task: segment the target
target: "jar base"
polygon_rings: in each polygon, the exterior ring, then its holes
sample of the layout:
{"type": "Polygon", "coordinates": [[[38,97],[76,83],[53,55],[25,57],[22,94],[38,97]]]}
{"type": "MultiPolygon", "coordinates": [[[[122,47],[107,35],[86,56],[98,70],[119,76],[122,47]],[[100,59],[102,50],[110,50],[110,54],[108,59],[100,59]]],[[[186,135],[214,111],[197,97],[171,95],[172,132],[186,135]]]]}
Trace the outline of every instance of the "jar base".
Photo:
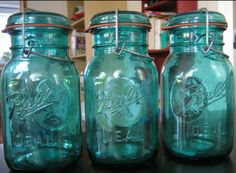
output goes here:
{"type": "Polygon", "coordinates": [[[40,148],[29,153],[22,155],[17,156],[14,160],[14,164],[10,164],[7,162],[10,169],[17,172],[28,171],[28,172],[33,171],[42,172],[40,171],[52,172],[65,169],[69,166],[73,165],[74,164],[79,160],[81,153],[81,151],[79,155],[74,152],[60,149],[56,148],[48,147],[40,148]]]}
{"type": "Polygon", "coordinates": [[[220,160],[219,161],[228,157],[231,151],[232,150],[230,150],[225,153],[214,156],[190,156],[179,153],[173,152],[175,151],[169,150],[165,145],[164,147],[165,151],[169,157],[170,157],[177,160],[182,159],[180,160],[189,161],[198,161],[202,162],[200,161],[207,162],[205,161],[209,162],[213,161],[214,163],[216,160],[220,160]]]}
{"type": "Polygon", "coordinates": [[[107,158],[106,159],[100,158],[95,158],[93,154],[92,155],[90,151],[88,151],[89,156],[91,160],[94,165],[102,168],[105,167],[115,167],[117,168],[121,166],[127,168],[131,167],[144,166],[149,165],[154,161],[156,156],[158,152],[158,150],[156,150],[152,153],[154,154],[147,155],[142,158],[136,158],[132,159],[132,158],[126,160],[125,161],[123,156],[121,161],[113,157],[107,158]]]}

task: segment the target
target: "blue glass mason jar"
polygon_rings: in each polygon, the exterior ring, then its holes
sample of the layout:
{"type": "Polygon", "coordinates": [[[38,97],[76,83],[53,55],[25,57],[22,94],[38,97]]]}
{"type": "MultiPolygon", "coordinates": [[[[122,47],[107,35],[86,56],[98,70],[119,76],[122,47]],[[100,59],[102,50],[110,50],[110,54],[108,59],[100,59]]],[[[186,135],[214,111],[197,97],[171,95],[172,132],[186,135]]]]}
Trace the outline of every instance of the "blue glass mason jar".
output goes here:
{"type": "Polygon", "coordinates": [[[154,158],[158,150],[158,83],[157,71],[155,66],[147,52],[147,33],[150,28],[150,23],[148,17],[138,12],[122,11],[99,13],[93,17],[88,31],[93,34],[94,49],[93,56],[85,72],[85,103],[86,119],[87,141],[88,150],[91,160],[98,164],[113,166],[130,166],[142,163],[147,163],[154,158]]]}
{"type": "Polygon", "coordinates": [[[1,98],[3,129],[3,137],[5,158],[8,165],[12,170],[23,171],[38,171],[60,169],[65,167],[77,161],[80,155],[81,148],[80,111],[79,80],[78,73],[73,63],[68,57],[68,35],[71,31],[70,22],[66,17],[55,13],[29,11],[22,13],[17,13],[9,17],[5,31],[11,35],[11,45],[12,57],[3,70],[1,77],[1,98]]]}
{"type": "Polygon", "coordinates": [[[165,61],[162,74],[163,122],[163,137],[164,145],[168,152],[174,155],[189,159],[206,159],[225,156],[231,152],[233,144],[234,130],[234,90],[233,69],[228,56],[223,53],[223,31],[228,27],[224,16],[217,12],[213,12],[202,9],[203,10],[180,14],[173,17],[168,21],[167,25],[164,29],[169,31],[170,37],[170,54],[165,61]]]}

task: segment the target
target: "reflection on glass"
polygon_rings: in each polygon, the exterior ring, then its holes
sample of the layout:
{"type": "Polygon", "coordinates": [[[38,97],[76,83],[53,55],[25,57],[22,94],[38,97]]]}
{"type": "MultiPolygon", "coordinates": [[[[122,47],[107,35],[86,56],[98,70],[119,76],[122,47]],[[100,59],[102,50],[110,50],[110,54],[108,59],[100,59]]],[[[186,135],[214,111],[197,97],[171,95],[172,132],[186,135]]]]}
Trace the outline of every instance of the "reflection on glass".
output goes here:
{"type": "MultiPolygon", "coordinates": [[[[155,66],[150,59],[146,58],[123,51],[120,55],[114,55],[115,46],[113,41],[115,40],[115,31],[113,27],[106,27],[104,28],[97,28],[91,31],[94,35],[94,55],[85,72],[85,98],[86,116],[87,144],[90,157],[95,163],[104,164],[112,166],[123,165],[129,166],[141,163],[148,162],[154,158],[158,149],[157,122],[157,83],[157,74],[155,66]]],[[[129,27],[125,26],[119,28],[120,42],[126,42],[125,48],[129,50],[134,50],[143,55],[147,55],[146,39],[147,27],[129,27]]],[[[139,20],[149,23],[148,18],[140,13],[132,12],[120,12],[120,19],[128,21],[132,19],[139,20]]],[[[91,22],[100,23],[105,17],[110,23],[109,19],[114,20],[114,12],[110,12],[94,16],[91,22]]]]}
{"type": "MultiPolygon", "coordinates": [[[[69,165],[78,160],[80,154],[81,146],[80,116],[79,97],[79,81],[76,69],[73,63],[69,62],[67,50],[67,37],[70,31],[69,29],[64,29],[49,27],[25,27],[26,40],[35,40],[32,51],[27,58],[22,55],[22,32],[17,28],[13,28],[7,31],[10,33],[12,41],[12,58],[7,64],[1,76],[1,102],[3,117],[3,133],[4,151],[7,164],[12,170],[23,171],[38,171],[60,169],[69,165]],[[48,55],[48,52],[54,52],[53,56],[61,57],[62,60],[56,60],[52,58],[39,55],[32,52],[48,55]]],[[[36,24],[43,16],[49,20],[44,22],[56,22],[60,21],[65,25],[69,25],[68,19],[60,15],[52,13],[36,12],[25,12],[26,22],[30,17],[36,24]]],[[[13,24],[22,18],[22,13],[17,13],[9,18],[8,23],[13,24]]],[[[27,51],[30,45],[26,45],[27,51]]]]}

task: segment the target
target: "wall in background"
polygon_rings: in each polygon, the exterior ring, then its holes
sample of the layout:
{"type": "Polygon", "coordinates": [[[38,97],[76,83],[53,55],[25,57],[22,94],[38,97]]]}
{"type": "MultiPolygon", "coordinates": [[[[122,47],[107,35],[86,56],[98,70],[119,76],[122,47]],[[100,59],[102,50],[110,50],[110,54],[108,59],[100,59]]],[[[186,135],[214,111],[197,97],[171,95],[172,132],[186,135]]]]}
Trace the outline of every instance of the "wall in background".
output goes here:
{"type": "Polygon", "coordinates": [[[225,17],[228,24],[227,30],[225,31],[223,36],[224,38],[224,44],[225,42],[224,51],[225,53],[230,56],[230,60],[234,66],[234,68],[236,64],[235,64],[236,62],[234,58],[233,44],[234,40],[234,28],[233,23],[234,19],[233,12],[233,1],[218,1],[218,12],[222,13],[225,17]]]}
{"type": "Polygon", "coordinates": [[[133,11],[137,11],[141,12],[142,10],[142,4],[141,0],[137,1],[127,1],[127,10],[133,11]]]}
{"type": "MultiPolygon", "coordinates": [[[[126,1],[84,1],[85,17],[85,26],[88,26],[90,22],[90,20],[95,14],[100,13],[106,11],[114,11],[117,9],[121,10],[125,10],[127,9],[127,5],[126,1]]],[[[86,61],[88,64],[92,56],[92,37],[90,33],[86,34],[86,61]]]]}
{"type": "MultiPolygon", "coordinates": [[[[233,26],[234,34],[234,38],[235,40],[236,30],[236,1],[233,1],[233,26]]],[[[234,49],[234,59],[236,56],[236,49],[234,49]]],[[[234,70],[236,66],[236,59],[234,62],[234,70]]],[[[236,90],[236,80],[235,81],[235,92],[236,90]]],[[[236,97],[236,91],[235,93],[235,99],[236,97]]],[[[236,78],[236,76],[234,77],[236,78]]],[[[235,71],[236,73],[236,70],[235,71]]],[[[236,119],[235,120],[236,122],[236,119]]]]}
{"type": "MultiPolygon", "coordinates": [[[[8,17],[14,13],[20,12],[19,11],[20,5],[19,1],[0,1],[0,31],[2,31],[6,26],[8,17]]],[[[10,35],[9,34],[0,32],[0,68],[0,72],[2,68],[4,63],[8,60],[9,60],[10,56],[10,49],[9,49],[11,45],[10,35]]]]}
{"type": "MultiPolygon", "coordinates": [[[[234,35],[234,39],[235,39],[236,33],[236,1],[233,1],[233,17],[234,15],[233,22],[234,35]]],[[[236,47],[234,50],[235,53],[233,54],[236,55],[236,47]]],[[[236,40],[235,41],[236,43],[236,40]]]]}
{"type": "Polygon", "coordinates": [[[198,6],[199,10],[201,8],[208,8],[208,10],[214,11],[218,11],[218,7],[217,3],[219,2],[215,1],[198,1],[198,6]]]}
{"type": "Polygon", "coordinates": [[[19,1],[0,1],[0,13],[15,13],[19,11],[20,5],[19,1]]]}
{"type": "Polygon", "coordinates": [[[0,7],[13,8],[18,8],[20,5],[19,1],[0,1],[0,7]]]}
{"type": "Polygon", "coordinates": [[[26,3],[27,8],[43,11],[46,11],[58,13],[63,15],[67,16],[68,12],[67,11],[67,1],[37,1],[33,0],[35,1],[27,1],[27,5],[26,3]]]}

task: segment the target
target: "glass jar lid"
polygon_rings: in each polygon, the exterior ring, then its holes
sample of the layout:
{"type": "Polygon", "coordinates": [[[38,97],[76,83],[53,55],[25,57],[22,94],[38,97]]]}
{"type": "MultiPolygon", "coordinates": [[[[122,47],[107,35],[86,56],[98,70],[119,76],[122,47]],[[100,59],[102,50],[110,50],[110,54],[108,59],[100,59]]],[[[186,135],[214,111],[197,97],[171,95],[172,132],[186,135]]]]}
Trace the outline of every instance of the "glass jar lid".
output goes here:
{"type": "Polygon", "coordinates": [[[225,29],[227,28],[227,23],[225,17],[221,13],[213,11],[207,11],[207,9],[201,9],[197,11],[195,11],[184,13],[178,14],[170,18],[167,22],[166,26],[161,29],[166,30],[168,30],[173,28],[186,27],[198,26],[202,26],[206,25],[207,18],[208,20],[209,26],[217,26],[222,28],[225,29]]]}
{"type": "Polygon", "coordinates": [[[24,20],[24,27],[51,27],[62,28],[72,30],[69,19],[62,15],[55,13],[50,12],[34,11],[25,11],[24,13],[20,12],[21,13],[16,13],[12,15],[8,18],[8,21],[6,27],[3,31],[4,32],[8,32],[9,30],[22,28],[23,26],[22,20],[23,22],[24,20]]]}
{"type": "MultiPolygon", "coordinates": [[[[119,26],[137,26],[144,27],[150,29],[151,27],[151,25],[148,17],[144,14],[139,12],[133,11],[118,11],[118,20],[119,26]]],[[[108,12],[98,13],[91,19],[89,27],[86,31],[89,32],[93,29],[95,29],[99,27],[111,27],[115,26],[116,20],[116,11],[110,11],[108,12]]]]}

